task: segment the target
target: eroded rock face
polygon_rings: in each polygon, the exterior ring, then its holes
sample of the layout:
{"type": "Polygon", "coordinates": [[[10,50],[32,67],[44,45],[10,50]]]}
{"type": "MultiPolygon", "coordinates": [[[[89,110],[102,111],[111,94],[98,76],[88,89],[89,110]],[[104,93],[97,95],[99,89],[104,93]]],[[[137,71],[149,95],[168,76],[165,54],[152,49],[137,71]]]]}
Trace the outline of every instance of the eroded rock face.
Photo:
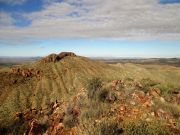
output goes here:
{"type": "Polygon", "coordinates": [[[71,52],[62,52],[59,54],[51,54],[46,57],[42,59],[42,62],[46,63],[53,62],[58,62],[59,61],[65,57],[69,56],[74,57],[76,56],[76,54],[71,52]]]}

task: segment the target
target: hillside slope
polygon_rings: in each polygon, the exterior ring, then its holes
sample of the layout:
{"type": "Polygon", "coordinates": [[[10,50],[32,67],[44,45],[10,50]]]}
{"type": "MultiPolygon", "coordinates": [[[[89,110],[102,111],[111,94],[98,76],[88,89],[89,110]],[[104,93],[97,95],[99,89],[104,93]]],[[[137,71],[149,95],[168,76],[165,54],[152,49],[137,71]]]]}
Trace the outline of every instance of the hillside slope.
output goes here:
{"type": "MultiPolygon", "coordinates": [[[[180,123],[178,120],[180,116],[180,109],[178,106],[180,103],[179,91],[180,86],[179,82],[180,78],[180,68],[171,66],[143,65],[125,63],[125,64],[108,64],[72,54],[68,55],[56,55],[52,54],[39,61],[27,64],[15,66],[11,68],[4,68],[0,69],[0,129],[0,133],[10,133],[21,134],[26,131],[26,132],[30,132],[31,123],[29,128],[27,122],[31,122],[35,119],[44,126],[42,129],[46,128],[44,132],[54,135],[55,130],[50,128],[56,128],[59,122],[64,124],[66,128],[70,128],[67,132],[75,127],[77,132],[81,135],[85,134],[96,135],[103,134],[110,132],[105,130],[109,129],[114,130],[117,126],[108,124],[117,124],[116,121],[121,122],[121,119],[126,122],[130,122],[129,117],[135,117],[139,119],[146,119],[157,120],[156,116],[151,116],[151,114],[156,113],[160,106],[164,107],[163,110],[168,108],[169,113],[174,111],[174,116],[168,115],[172,120],[180,123]],[[123,107],[129,110],[128,112],[122,112],[123,107]],[[123,113],[123,118],[119,118],[119,113],[123,113]],[[155,90],[155,95],[149,96],[149,93],[153,93],[155,90]],[[100,87],[97,91],[93,91],[96,87],[100,87]],[[138,101],[133,95],[137,95],[138,101]],[[144,108],[144,104],[147,106],[150,108],[144,108]],[[146,115],[146,118],[140,116],[146,115]],[[135,110],[135,113],[130,112],[135,110]],[[58,123],[55,122],[59,119],[58,123]],[[108,120],[111,123],[107,123],[108,120]]],[[[163,113],[162,120],[166,120],[163,113]]],[[[111,134],[120,134],[118,129],[117,133],[113,133],[111,134]]],[[[129,132],[125,127],[120,127],[124,130],[123,128],[129,132]]],[[[155,127],[152,132],[156,132],[155,127]]]]}
{"type": "Polygon", "coordinates": [[[19,112],[25,110],[29,108],[37,108],[45,106],[56,100],[60,101],[67,100],[79,90],[85,87],[86,81],[94,76],[100,76],[98,77],[108,78],[112,72],[112,69],[109,69],[108,66],[103,63],[93,61],[83,57],[71,57],[69,56],[58,62],[43,63],[40,61],[36,62],[26,65],[21,65],[15,68],[26,69],[33,69],[41,72],[42,73],[38,76],[23,77],[22,75],[12,73],[11,69],[6,69],[6,71],[1,71],[0,74],[1,81],[0,84],[0,103],[1,101],[0,110],[0,123],[4,123],[4,120],[10,119],[14,116],[14,112],[19,112]]]}

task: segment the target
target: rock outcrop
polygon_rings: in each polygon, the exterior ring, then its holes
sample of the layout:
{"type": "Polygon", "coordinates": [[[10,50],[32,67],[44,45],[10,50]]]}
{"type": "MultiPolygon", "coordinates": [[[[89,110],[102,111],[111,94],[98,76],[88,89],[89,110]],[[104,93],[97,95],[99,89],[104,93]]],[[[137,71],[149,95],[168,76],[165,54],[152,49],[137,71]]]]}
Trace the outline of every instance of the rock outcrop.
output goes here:
{"type": "Polygon", "coordinates": [[[29,69],[17,67],[13,67],[11,70],[12,74],[20,75],[26,78],[29,77],[34,77],[32,76],[39,77],[40,77],[42,73],[42,71],[36,69],[30,68],[29,69]]]}
{"type": "Polygon", "coordinates": [[[68,56],[74,57],[77,55],[75,53],[71,52],[62,52],[59,54],[51,54],[41,60],[42,62],[46,63],[53,62],[57,62],[64,58],[68,56]]]}

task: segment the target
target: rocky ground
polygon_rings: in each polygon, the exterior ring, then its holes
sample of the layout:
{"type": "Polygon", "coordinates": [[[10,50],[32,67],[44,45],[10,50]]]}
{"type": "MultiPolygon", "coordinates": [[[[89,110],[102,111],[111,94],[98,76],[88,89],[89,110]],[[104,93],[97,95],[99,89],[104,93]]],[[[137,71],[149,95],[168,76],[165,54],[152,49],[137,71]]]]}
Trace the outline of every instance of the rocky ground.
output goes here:
{"type": "MultiPolygon", "coordinates": [[[[180,127],[179,122],[180,116],[180,112],[179,108],[176,108],[177,113],[175,114],[167,108],[164,108],[163,105],[168,104],[175,105],[179,106],[180,100],[180,96],[179,92],[174,92],[171,96],[175,97],[166,99],[162,94],[161,89],[154,87],[150,87],[148,91],[144,93],[144,85],[139,82],[123,80],[114,80],[114,81],[104,84],[94,92],[92,96],[88,93],[88,89],[83,88],[69,101],[65,102],[60,102],[58,101],[54,102],[46,108],[39,108],[41,109],[32,108],[25,112],[20,112],[16,113],[16,117],[17,123],[22,122],[22,124],[26,124],[26,130],[25,134],[32,135],[40,134],[55,135],[68,135],[85,134],[89,134],[87,129],[94,128],[93,130],[99,130],[99,126],[103,129],[103,124],[112,122],[121,125],[121,123],[135,122],[139,123],[141,120],[147,124],[152,124],[155,122],[162,123],[162,127],[158,127],[160,128],[165,127],[163,128],[167,130],[160,131],[153,129],[152,133],[157,131],[157,134],[173,134],[175,135],[180,133],[180,127]],[[93,111],[90,104],[95,101],[98,107],[98,103],[102,102],[110,107],[106,108],[102,113],[97,115],[92,118],[86,118],[86,123],[82,120],[85,113],[93,111]],[[163,106],[159,106],[160,103],[163,106]]],[[[127,134],[126,128],[120,128],[116,131],[112,131],[116,128],[113,127],[110,134],[127,134]]],[[[95,132],[95,134],[105,134],[103,130],[99,132],[101,133],[95,132]]],[[[93,84],[95,88],[98,86],[93,84]]],[[[129,133],[134,132],[132,131],[128,131],[129,133]]],[[[93,109],[96,109],[95,105],[93,109]]],[[[132,130],[138,130],[137,128],[132,130]]],[[[94,134],[93,131],[90,134],[94,134]]]]}

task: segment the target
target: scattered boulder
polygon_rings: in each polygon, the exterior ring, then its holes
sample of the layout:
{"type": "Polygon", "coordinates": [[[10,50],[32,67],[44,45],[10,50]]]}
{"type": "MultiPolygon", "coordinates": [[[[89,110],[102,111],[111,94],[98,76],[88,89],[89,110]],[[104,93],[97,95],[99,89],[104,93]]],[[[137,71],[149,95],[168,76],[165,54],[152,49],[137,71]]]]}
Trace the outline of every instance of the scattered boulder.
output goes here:
{"type": "Polygon", "coordinates": [[[152,101],[152,97],[147,95],[144,95],[146,94],[142,91],[134,91],[136,92],[132,93],[132,98],[133,100],[131,102],[134,100],[136,104],[137,103],[140,104],[144,107],[147,107],[148,108],[152,106],[153,102],[152,101]]]}
{"type": "Polygon", "coordinates": [[[170,120],[168,119],[173,119],[173,116],[169,113],[160,108],[161,109],[159,109],[155,112],[155,116],[160,118],[163,119],[170,120]]]}
{"type": "Polygon", "coordinates": [[[161,92],[162,91],[158,88],[155,88],[151,89],[148,93],[149,95],[155,97],[159,97],[159,96],[161,92]]]}
{"type": "Polygon", "coordinates": [[[112,89],[116,89],[117,86],[124,86],[124,81],[122,80],[115,80],[111,82],[111,85],[112,89]]]}

